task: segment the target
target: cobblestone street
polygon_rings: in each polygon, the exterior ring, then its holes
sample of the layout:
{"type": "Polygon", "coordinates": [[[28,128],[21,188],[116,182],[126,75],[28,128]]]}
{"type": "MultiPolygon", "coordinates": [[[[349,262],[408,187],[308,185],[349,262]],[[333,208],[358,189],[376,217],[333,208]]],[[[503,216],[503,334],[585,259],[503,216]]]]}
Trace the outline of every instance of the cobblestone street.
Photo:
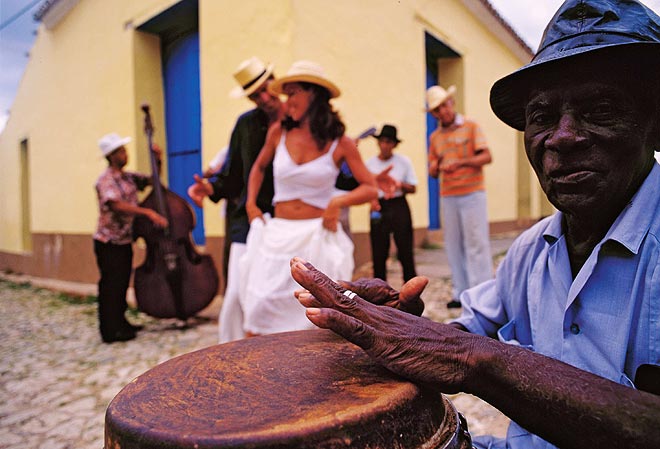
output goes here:
{"type": "MultiPolygon", "coordinates": [[[[184,328],[175,320],[157,320],[133,311],[131,321],[146,326],[136,340],[108,345],[101,343],[97,328],[95,296],[78,297],[39,287],[35,280],[4,274],[0,276],[0,297],[3,313],[0,329],[0,449],[99,449],[103,447],[104,415],[109,402],[131,380],[158,364],[175,356],[216,344],[217,340],[217,314],[220,304],[220,297],[184,328]]],[[[458,311],[448,311],[444,304],[450,299],[449,275],[441,249],[416,251],[418,273],[429,276],[431,281],[424,298],[427,303],[426,316],[437,321],[445,321],[458,311]]],[[[503,436],[508,420],[501,413],[473,396],[458,394],[449,397],[457,409],[465,415],[472,434],[491,433],[503,436]]],[[[400,285],[398,263],[390,260],[388,268],[392,285],[400,285]]],[[[505,251],[510,238],[500,242],[494,241],[493,252],[495,256],[505,251]]]]}

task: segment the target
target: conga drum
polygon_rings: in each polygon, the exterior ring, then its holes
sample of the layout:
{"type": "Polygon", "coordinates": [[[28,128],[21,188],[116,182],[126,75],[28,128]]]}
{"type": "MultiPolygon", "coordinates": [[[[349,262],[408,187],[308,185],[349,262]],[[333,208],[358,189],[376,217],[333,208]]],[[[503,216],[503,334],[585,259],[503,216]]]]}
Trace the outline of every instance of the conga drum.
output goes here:
{"type": "Polygon", "coordinates": [[[121,390],[109,404],[105,418],[105,449],[224,448],[367,449],[410,449],[469,448],[471,444],[467,426],[448,399],[438,392],[420,387],[397,376],[373,362],[360,348],[326,330],[311,330],[261,336],[210,347],[171,359],[142,374],[121,390]]]}

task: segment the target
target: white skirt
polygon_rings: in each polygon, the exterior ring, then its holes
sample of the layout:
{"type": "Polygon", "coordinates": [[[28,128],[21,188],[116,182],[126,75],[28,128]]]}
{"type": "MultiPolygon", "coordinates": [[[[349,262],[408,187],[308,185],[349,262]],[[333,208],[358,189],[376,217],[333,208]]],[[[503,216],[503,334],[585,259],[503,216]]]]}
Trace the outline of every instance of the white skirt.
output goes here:
{"type": "Polygon", "coordinates": [[[305,309],[293,295],[294,291],[301,288],[292,277],[290,271],[290,260],[296,256],[302,257],[334,280],[350,280],[354,269],[353,251],[355,246],[339,225],[336,233],[323,228],[321,218],[300,220],[292,220],[266,217],[266,223],[258,219],[252,221],[247,239],[247,251],[240,261],[240,299],[244,315],[244,331],[256,334],[265,334],[315,328],[305,315],[305,309]]]}

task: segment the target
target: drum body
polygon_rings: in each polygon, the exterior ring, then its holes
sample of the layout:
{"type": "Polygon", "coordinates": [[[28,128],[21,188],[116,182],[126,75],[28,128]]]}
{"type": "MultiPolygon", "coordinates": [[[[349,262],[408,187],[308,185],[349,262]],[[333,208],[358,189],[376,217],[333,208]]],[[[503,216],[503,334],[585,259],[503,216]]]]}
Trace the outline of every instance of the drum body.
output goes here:
{"type": "Polygon", "coordinates": [[[465,422],[446,398],[438,392],[420,388],[377,365],[358,347],[326,330],[312,330],[267,335],[214,346],[174,358],[157,366],[138,377],[118,393],[107,409],[105,421],[105,449],[205,448],[378,449],[405,449],[470,448],[471,443],[465,422]]]}

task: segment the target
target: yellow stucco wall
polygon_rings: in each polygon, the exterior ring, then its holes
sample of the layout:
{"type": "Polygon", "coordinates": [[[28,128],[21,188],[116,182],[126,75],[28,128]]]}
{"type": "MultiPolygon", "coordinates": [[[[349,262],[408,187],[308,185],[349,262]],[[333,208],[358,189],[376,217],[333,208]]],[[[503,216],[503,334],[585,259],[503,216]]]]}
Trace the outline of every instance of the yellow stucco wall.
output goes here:
{"type": "MultiPolygon", "coordinates": [[[[237,116],[253,106],[247,99],[230,99],[227,94],[235,85],[231,72],[244,58],[254,55],[276,64],[276,74],[283,74],[294,60],[311,59],[323,64],[329,77],[342,88],[342,96],[335,101],[351,136],[373,124],[394,123],[404,141],[397,150],[413,159],[419,182],[418,193],[410,197],[415,227],[422,228],[428,225],[426,173],[426,129],[424,107],[425,73],[424,34],[426,30],[462,55],[463,73],[461,100],[463,112],[481,123],[489,141],[495,162],[486,169],[490,221],[516,220],[516,200],[517,134],[495,119],[488,104],[488,92],[494,80],[522,65],[458,0],[400,1],[366,0],[261,0],[257,1],[199,0],[200,74],[202,113],[202,146],[204,166],[227,142],[237,116]]],[[[150,102],[156,125],[155,140],[165,145],[159,38],[134,29],[173,4],[174,0],[82,0],[53,30],[41,28],[6,127],[0,138],[0,251],[21,252],[21,205],[18,193],[19,151],[21,140],[28,138],[30,152],[31,230],[38,233],[93,234],[98,209],[92,184],[106,165],[95,143],[100,136],[112,130],[135,139],[128,146],[130,160],[128,169],[148,171],[140,103],[150,102]]],[[[207,236],[222,236],[222,222],[218,217],[218,207],[207,200],[205,218],[207,236]]],[[[357,233],[368,230],[366,206],[352,209],[352,227],[357,233]]],[[[364,159],[377,153],[375,141],[371,138],[359,146],[364,159]]]]}
{"type": "MultiPolygon", "coordinates": [[[[97,146],[98,138],[108,132],[114,131],[134,139],[127,147],[129,151],[129,169],[136,169],[138,148],[142,141],[137,105],[145,99],[136,96],[136,74],[142,86],[148,83],[150,76],[144,66],[135,68],[136,62],[154,60],[153,55],[146,57],[146,53],[155,51],[159,55],[159,47],[152,42],[136,42],[136,33],[129,24],[132,14],[136,15],[149,3],[163,5],[163,1],[141,2],[139,11],[132,11],[130,1],[107,2],[100,0],[86,0],[80,2],[54,30],[40,29],[6,127],[0,138],[2,153],[2,203],[0,229],[0,249],[11,251],[20,251],[15,217],[20,217],[19,197],[11,194],[18,184],[18,150],[21,140],[28,138],[30,158],[32,219],[31,230],[37,233],[92,233],[95,227],[97,206],[93,187],[95,180],[107,164],[97,146]]],[[[153,99],[160,108],[154,115],[162,117],[162,99],[158,90],[153,99]]],[[[160,66],[155,66],[156,79],[160,82],[160,66]]],[[[164,141],[162,127],[155,137],[164,141]]]]}
{"type": "MultiPolygon", "coordinates": [[[[200,80],[202,96],[202,136],[203,164],[206,168],[208,163],[219,150],[228,144],[231,132],[239,115],[248,110],[254,108],[254,104],[245,98],[237,99],[229,97],[229,92],[237,85],[232,75],[238,65],[244,60],[252,56],[257,56],[265,62],[275,63],[275,75],[283,73],[290,56],[292,17],[292,6],[289,0],[233,2],[209,0],[199,0],[200,40],[200,80]]],[[[224,223],[220,216],[219,207],[205,199],[205,229],[207,235],[223,235],[224,223]]]]}

